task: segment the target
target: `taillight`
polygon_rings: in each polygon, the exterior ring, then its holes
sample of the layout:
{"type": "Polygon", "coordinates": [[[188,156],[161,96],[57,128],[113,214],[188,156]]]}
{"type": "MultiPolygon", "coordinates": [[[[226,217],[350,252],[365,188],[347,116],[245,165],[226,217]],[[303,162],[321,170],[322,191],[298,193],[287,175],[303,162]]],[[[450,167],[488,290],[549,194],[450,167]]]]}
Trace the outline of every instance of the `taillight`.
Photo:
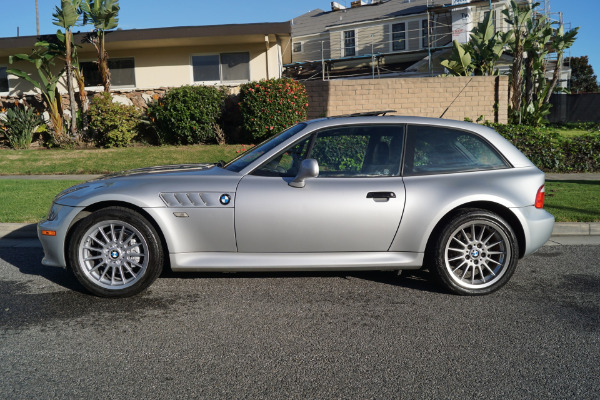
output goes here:
{"type": "Polygon", "coordinates": [[[543,208],[545,199],[545,185],[542,185],[538,190],[536,195],[535,202],[535,207],[539,209],[543,208]]]}

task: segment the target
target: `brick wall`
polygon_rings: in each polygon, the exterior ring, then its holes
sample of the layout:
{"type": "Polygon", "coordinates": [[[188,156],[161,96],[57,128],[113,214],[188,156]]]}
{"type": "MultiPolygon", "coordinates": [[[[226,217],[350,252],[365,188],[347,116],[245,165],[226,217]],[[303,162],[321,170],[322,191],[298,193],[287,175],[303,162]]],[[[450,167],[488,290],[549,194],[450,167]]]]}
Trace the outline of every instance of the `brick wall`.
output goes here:
{"type": "Polygon", "coordinates": [[[320,81],[310,81],[306,83],[309,99],[308,118],[314,118],[368,111],[387,110],[396,110],[396,115],[432,117],[459,120],[469,118],[475,121],[482,115],[486,121],[508,123],[508,76],[478,76],[473,77],[398,78],[320,81]]]}

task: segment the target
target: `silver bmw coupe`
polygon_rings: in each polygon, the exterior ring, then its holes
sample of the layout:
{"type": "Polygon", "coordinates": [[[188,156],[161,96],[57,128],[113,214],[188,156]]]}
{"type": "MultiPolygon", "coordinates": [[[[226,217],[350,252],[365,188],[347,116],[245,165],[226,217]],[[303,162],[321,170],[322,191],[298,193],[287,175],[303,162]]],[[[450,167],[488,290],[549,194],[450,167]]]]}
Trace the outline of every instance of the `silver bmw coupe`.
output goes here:
{"type": "Polygon", "coordinates": [[[257,146],[228,163],[161,166],[128,171],[74,186],[57,195],[46,218],[37,225],[45,256],[42,264],[69,268],[86,289],[102,297],[124,297],[136,294],[148,287],[166,267],[176,271],[404,270],[428,268],[435,280],[452,293],[467,295],[489,294],[509,282],[519,259],[539,249],[550,238],[555,218],[543,209],[545,176],[523,154],[491,128],[464,122],[413,117],[379,116],[375,112],[349,116],[326,118],[301,123],[257,146]]]}

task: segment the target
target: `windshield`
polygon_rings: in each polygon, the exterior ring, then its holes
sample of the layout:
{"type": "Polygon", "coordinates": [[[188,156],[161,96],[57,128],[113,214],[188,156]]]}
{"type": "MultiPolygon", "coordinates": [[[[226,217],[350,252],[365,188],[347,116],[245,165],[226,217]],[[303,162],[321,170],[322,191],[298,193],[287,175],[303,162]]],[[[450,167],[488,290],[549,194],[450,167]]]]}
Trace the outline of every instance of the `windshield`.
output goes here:
{"type": "Polygon", "coordinates": [[[238,157],[231,161],[222,168],[234,172],[239,172],[264,154],[268,152],[294,135],[302,130],[307,126],[304,122],[300,124],[296,125],[276,136],[267,140],[255,147],[250,151],[245,152],[238,157]]]}

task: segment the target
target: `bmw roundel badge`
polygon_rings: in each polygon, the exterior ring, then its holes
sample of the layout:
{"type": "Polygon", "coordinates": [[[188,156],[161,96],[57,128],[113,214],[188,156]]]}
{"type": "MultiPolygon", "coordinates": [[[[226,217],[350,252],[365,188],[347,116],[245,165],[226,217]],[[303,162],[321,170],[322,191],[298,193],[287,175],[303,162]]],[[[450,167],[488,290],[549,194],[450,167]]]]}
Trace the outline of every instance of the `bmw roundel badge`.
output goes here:
{"type": "Polygon", "coordinates": [[[231,196],[227,194],[222,194],[219,199],[221,204],[223,205],[227,205],[229,204],[231,200],[231,196]]]}

